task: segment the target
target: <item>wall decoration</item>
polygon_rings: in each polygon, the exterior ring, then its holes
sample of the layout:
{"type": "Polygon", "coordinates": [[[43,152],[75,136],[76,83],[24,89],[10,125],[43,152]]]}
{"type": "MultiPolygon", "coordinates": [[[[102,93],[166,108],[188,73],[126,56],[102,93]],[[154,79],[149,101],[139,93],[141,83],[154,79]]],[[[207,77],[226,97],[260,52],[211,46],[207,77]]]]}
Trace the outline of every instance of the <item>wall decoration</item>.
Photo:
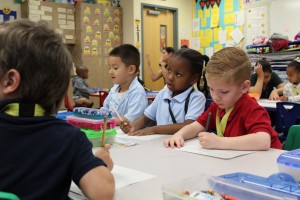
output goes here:
{"type": "Polygon", "coordinates": [[[167,26],[165,25],[160,25],[160,51],[167,46],[167,34],[166,36],[167,32],[167,26]]]}
{"type": "Polygon", "coordinates": [[[136,45],[135,43],[136,48],[140,48],[141,45],[139,40],[140,28],[139,30],[140,19],[135,19],[136,28],[137,34],[137,38],[136,45]]]}
{"type": "Polygon", "coordinates": [[[12,11],[10,8],[6,7],[4,7],[3,10],[0,10],[0,22],[3,22],[11,20],[15,20],[16,18],[17,13],[16,11],[12,11]]]}

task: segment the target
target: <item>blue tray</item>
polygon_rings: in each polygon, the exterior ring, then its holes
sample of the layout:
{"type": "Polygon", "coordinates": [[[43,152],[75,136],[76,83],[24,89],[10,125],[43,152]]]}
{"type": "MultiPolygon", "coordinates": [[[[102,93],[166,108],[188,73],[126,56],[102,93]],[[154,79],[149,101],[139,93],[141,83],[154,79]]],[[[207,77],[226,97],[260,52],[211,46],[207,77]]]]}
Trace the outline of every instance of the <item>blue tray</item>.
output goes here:
{"type": "MultiPolygon", "coordinates": [[[[250,191],[245,188],[252,188],[252,195],[254,195],[255,199],[262,199],[257,197],[262,194],[272,194],[278,196],[282,196],[295,197],[291,199],[300,199],[300,186],[295,179],[291,176],[287,174],[283,173],[277,173],[272,175],[267,178],[246,173],[234,173],[218,176],[226,181],[222,182],[215,183],[214,189],[217,191],[226,193],[230,194],[239,191],[238,193],[242,194],[250,191]],[[235,190],[237,186],[240,187],[239,190],[235,190]],[[246,189],[244,191],[240,191],[240,190],[246,189]]],[[[231,194],[234,196],[236,194],[231,194]]]]}

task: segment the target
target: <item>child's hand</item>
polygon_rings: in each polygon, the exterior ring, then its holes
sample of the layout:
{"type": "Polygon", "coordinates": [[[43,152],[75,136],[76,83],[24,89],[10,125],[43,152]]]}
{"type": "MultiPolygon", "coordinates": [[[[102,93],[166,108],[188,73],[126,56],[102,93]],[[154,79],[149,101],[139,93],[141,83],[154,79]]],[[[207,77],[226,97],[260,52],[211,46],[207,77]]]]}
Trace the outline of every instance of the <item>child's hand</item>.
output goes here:
{"type": "Polygon", "coordinates": [[[105,144],[105,146],[98,150],[95,154],[96,157],[100,158],[106,163],[107,167],[110,171],[113,169],[114,164],[110,156],[109,148],[110,150],[111,146],[109,144],[105,144]]]}
{"type": "Polygon", "coordinates": [[[257,66],[254,67],[254,71],[257,75],[258,77],[262,77],[263,79],[264,75],[264,74],[262,66],[259,62],[257,65],[257,66]]]}
{"type": "Polygon", "coordinates": [[[277,100],[279,97],[278,93],[276,89],[274,89],[271,93],[269,97],[270,100],[277,100]]]}
{"type": "Polygon", "coordinates": [[[131,132],[128,133],[128,135],[133,136],[139,136],[150,135],[155,134],[155,133],[151,127],[147,128],[146,128],[131,132]]]}
{"type": "Polygon", "coordinates": [[[218,142],[220,138],[220,137],[213,133],[206,132],[202,132],[198,134],[199,142],[202,146],[203,148],[208,149],[215,149],[217,148],[217,144],[220,142],[218,142]]]}
{"type": "Polygon", "coordinates": [[[133,123],[128,120],[125,120],[121,121],[120,127],[123,132],[126,133],[132,132],[136,130],[135,129],[133,123]]]}
{"type": "Polygon", "coordinates": [[[182,136],[173,135],[173,136],[169,138],[164,140],[164,144],[167,149],[169,147],[174,148],[175,146],[179,148],[184,146],[184,140],[182,136]]]}
{"type": "Polygon", "coordinates": [[[288,101],[288,97],[284,96],[278,96],[280,97],[276,98],[276,100],[283,101],[288,101]]]}

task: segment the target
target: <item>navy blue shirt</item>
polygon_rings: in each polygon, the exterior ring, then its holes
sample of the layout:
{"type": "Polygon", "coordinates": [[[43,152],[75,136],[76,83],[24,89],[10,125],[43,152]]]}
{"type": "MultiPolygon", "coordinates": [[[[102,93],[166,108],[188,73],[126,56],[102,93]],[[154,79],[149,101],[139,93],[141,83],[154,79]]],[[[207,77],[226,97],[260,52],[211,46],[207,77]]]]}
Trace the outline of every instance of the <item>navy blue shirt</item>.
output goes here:
{"type": "MultiPolygon", "coordinates": [[[[83,175],[95,167],[105,165],[103,161],[92,154],[92,145],[83,132],[61,120],[51,116],[37,117],[19,117],[11,116],[1,112],[0,115],[0,176],[0,191],[10,192],[15,194],[22,199],[68,199],[68,194],[72,179],[78,185],[83,175]]],[[[0,111],[4,107],[0,103],[0,111]]]]}

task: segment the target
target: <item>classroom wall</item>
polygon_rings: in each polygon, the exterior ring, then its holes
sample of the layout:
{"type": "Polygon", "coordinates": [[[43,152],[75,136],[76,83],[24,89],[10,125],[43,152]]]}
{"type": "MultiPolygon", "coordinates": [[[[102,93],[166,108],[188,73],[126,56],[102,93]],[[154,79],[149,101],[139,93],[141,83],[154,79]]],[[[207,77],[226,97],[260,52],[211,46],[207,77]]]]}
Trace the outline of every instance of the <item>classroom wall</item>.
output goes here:
{"type": "Polygon", "coordinates": [[[271,1],[270,12],[270,30],[271,34],[274,33],[281,33],[288,36],[290,40],[294,40],[294,36],[300,31],[300,18],[299,14],[300,6],[300,1],[298,0],[273,0],[271,1]]]}
{"type": "MultiPolygon", "coordinates": [[[[193,0],[121,0],[120,2],[122,7],[124,11],[123,16],[124,21],[123,22],[124,34],[123,35],[124,43],[129,43],[133,44],[137,41],[137,36],[135,26],[135,19],[141,19],[142,14],[141,11],[141,4],[148,4],[167,7],[176,8],[178,9],[178,44],[180,47],[180,39],[187,39],[191,40],[192,36],[192,18],[193,0]]],[[[141,31],[140,33],[140,39],[141,37],[141,31]]]]}

